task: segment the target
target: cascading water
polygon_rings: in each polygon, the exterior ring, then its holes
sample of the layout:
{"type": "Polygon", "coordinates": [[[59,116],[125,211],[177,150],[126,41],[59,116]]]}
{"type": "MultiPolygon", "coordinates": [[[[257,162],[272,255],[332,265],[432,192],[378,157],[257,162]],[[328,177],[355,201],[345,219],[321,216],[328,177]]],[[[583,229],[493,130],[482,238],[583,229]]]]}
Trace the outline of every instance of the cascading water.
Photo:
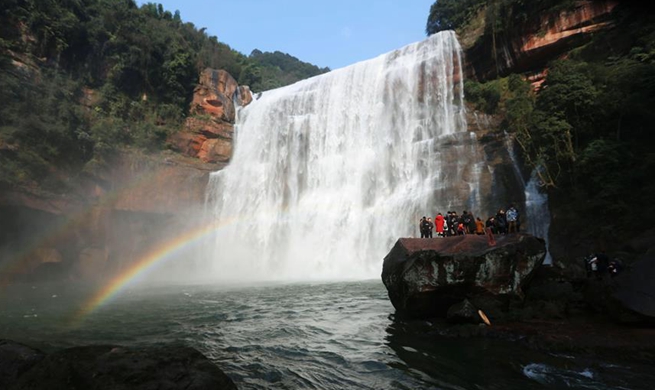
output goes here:
{"type": "MultiPolygon", "coordinates": [[[[528,182],[526,183],[519,167],[514,148],[513,139],[505,132],[505,141],[515,174],[524,189],[526,218],[528,222],[526,231],[531,234],[538,237],[544,238],[547,250],[549,240],[548,236],[549,232],[551,218],[548,203],[548,198],[546,194],[541,191],[538,168],[533,171],[528,182]]],[[[547,251],[543,264],[552,265],[552,258],[550,252],[547,251]]]]}
{"type": "MultiPolygon", "coordinates": [[[[548,249],[550,221],[551,218],[548,203],[548,196],[541,191],[540,181],[537,168],[532,173],[530,179],[525,187],[525,198],[526,213],[528,217],[529,223],[527,231],[531,234],[538,237],[544,238],[546,244],[546,248],[548,249]]],[[[552,257],[548,250],[543,263],[547,265],[552,265],[552,257]]]]}
{"type": "MultiPolygon", "coordinates": [[[[468,188],[477,188],[478,157],[475,162],[459,161],[452,154],[475,155],[475,135],[467,133],[463,96],[461,48],[453,32],[443,32],[391,53],[282,88],[266,92],[239,113],[234,157],[228,167],[211,175],[208,191],[207,207],[220,226],[212,255],[215,277],[230,279],[264,279],[371,278],[379,275],[383,258],[398,237],[415,236],[419,218],[432,210],[445,210],[457,196],[447,192],[445,183],[460,179],[468,188]],[[465,171],[473,171],[471,180],[462,179],[465,171]],[[444,143],[453,148],[441,148],[444,143]]],[[[456,205],[475,205],[478,193],[456,205]]]]}

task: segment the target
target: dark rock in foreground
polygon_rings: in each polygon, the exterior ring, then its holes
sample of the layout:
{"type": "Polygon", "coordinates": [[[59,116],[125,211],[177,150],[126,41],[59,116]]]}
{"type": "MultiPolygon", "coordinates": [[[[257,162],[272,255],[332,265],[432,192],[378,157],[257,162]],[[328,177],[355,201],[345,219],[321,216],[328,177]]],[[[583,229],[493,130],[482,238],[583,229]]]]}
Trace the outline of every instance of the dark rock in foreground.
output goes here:
{"type": "Polygon", "coordinates": [[[606,274],[601,278],[592,277],[587,280],[584,292],[584,298],[589,306],[607,315],[617,322],[626,324],[655,323],[655,273],[655,256],[647,254],[636,261],[630,267],[614,278],[606,274]]]}
{"type": "Polygon", "coordinates": [[[522,287],[529,281],[535,269],[541,265],[545,257],[546,251],[544,240],[525,234],[513,234],[496,237],[496,246],[490,246],[485,236],[468,235],[454,237],[426,239],[400,238],[384,260],[382,279],[387,289],[392,303],[399,313],[415,317],[444,317],[449,307],[467,298],[488,313],[495,308],[487,308],[477,302],[495,302],[506,299],[523,297],[522,287]]]}
{"type": "Polygon", "coordinates": [[[8,389],[12,384],[16,382],[19,377],[44,358],[46,356],[39,351],[18,343],[5,340],[0,340],[0,389],[8,389]]]}
{"type": "Polygon", "coordinates": [[[198,351],[192,348],[181,346],[172,346],[137,348],[132,348],[113,346],[91,346],[70,348],[46,355],[25,346],[8,341],[0,341],[0,388],[9,390],[38,389],[92,389],[96,390],[123,389],[193,389],[197,390],[212,389],[233,389],[237,388],[230,378],[198,351]]]}

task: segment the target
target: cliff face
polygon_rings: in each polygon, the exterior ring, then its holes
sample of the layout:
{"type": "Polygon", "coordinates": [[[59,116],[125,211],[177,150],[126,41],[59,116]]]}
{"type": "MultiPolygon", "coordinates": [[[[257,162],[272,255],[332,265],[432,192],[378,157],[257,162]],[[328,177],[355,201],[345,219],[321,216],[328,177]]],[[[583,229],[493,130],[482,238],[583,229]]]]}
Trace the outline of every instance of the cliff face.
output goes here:
{"type": "Polygon", "coordinates": [[[553,14],[543,14],[530,17],[528,21],[514,25],[507,31],[495,35],[488,33],[478,35],[490,29],[478,26],[463,34],[470,35],[462,38],[463,42],[469,42],[466,52],[467,66],[466,70],[467,76],[483,81],[513,73],[529,73],[534,81],[538,84],[543,80],[544,72],[549,61],[563,56],[572,49],[586,43],[594,32],[612,27],[611,13],[618,4],[617,0],[584,0],[577,3],[574,9],[563,11],[553,14]]]}
{"type": "Polygon", "coordinates": [[[239,86],[232,76],[224,70],[205,69],[201,74],[199,84],[195,89],[190,111],[191,116],[186,121],[185,129],[173,135],[169,140],[174,149],[185,155],[198,158],[204,162],[211,163],[224,163],[229,161],[232,155],[233,136],[236,113],[236,106],[244,106],[252,102],[252,96],[247,86],[239,86]]]}
{"type": "Polygon", "coordinates": [[[90,279],[109,276],[129,266],[153,248],[175,238],[180,233],[201,224],[202,212],[209,173],[221,169],[231,157],[233,125],[235,118],[235,105],[245,105],[252,100],[249,89],[240,85],[225,71],[206,69],[201,75],[190,110],[191,115],[183,129],[172,136],[169,142],[180,153],[164,152],[149,155],[127,151],[115,154],[103,165],[83,174],[55,171],[51,174],[67,178],[68,189],[56,195],[38,188],[0,188],[0,283],[18,280],[53,279],[90,279]]]}
{"type": "Polygon", "coordinates": [[[0,192],[0,214],[3,218],[0,228],[0,281],[60,278],[89,279],[110,275],[126,267],[153,247],[184,227],[195,222],[204,202],[204,193],[209,173],[220,167],[182,158],[171,153],[153,156],[125,152],[114,156],[105,167],[83,177],[71,180],[71,192],[57,195],[36,190],[12,189],[0,192]]]}

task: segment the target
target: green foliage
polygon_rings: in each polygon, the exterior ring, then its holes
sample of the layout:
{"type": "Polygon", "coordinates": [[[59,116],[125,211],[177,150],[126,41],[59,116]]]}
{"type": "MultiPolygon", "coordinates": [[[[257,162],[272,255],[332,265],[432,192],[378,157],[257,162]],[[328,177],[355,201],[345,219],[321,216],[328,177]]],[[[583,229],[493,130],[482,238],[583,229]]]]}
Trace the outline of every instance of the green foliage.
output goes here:
{"type": "Polygon", "coordinates": [[[466,80],[464,86],[466,100],[473,104],[475,108],[488,114],[492,114],[496,113],[503,92],[503,88],[501,80],[495,80],[484,83],[479,83],[473,80],[466,80]]]}
{"type": "Polygon", "coordinates": [[[431,6],[426,28],[426,33],[429,35],[445,30],[454,30],[461,27],[472,19],[481,7],[485,5],[485,0],[438,0],[431,6]]]}
{"type": "MultiPolygon", "coordinates": [[[[539,94],[535,96],[517,74],[508,78],[508,94],[503,93],[496,112],[504,118],[503,127],[513,133],[523,149],[525,160],[533,167],[542,167],[542,178],[545,184],[567,194],[567,198],[579,213],[610,219],[616,224],[629,224],[637,216],[655,217],[655,208],[651,202],[644,202],[644,196],[655,189],[652,172],[655,167],[655,154],[652,149],[655,139],[652,125],[655,121],[655,59],[653,55],[655,47],[655,18],[634,8],[622,8],[616,27],[594,37],[592,42],[570,54],[568,59],[555,61],[550,64],[547,77],[539,94]]],[[[477,101],[476,107],[484,106],[484,102],[477,101]]]]}
{"type": "Polygon", "coordinates": [[[320,68],[314,65],[307,63],[301,61],[295,57],[278,51],[272,53],[268,52],[261,52],[255,48],[249,57],[250,64],[244,67],[239,77],[239,83],[249,85],[253,91],[260,91],[272,89],[291,84],[304,79],[328,72],[329,68],[320,68]]]}
{"type": "Polygon", "coordinates": [[[0,8],[0,143],[0,162],[3,168],[0,183],[42,183],[54,166],[80,170],[85,164],[102,164],[104,159],[117,148],[132,147],[154,151],[164,148],[166,138],[174,131],[180,129],[197,83],[200,70],[207,68],[223,69],[259,90],[279,87],[325,71],[283,53],[260,53],[247,58],[190,23],[184,23],[178,11],[171,13],[160,4],[148,3],[138,7],[134,0],[5,0],[0,8]],[[85,95],[90,89],[96,92],[91,100],[85,95]],[[23,63],[17,68],[13,62],[23,63]]]}

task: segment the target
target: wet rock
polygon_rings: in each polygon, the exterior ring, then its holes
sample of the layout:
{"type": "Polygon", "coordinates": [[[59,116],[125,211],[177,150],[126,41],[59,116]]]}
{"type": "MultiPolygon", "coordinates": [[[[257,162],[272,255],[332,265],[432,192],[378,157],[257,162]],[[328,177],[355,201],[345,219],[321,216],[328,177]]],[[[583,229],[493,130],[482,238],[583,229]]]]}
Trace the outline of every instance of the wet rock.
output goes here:
{"type": "Polygon", "coordinates": [[[8,389],[11,384],[15,383],[20,376],[44,358],[44,354],[27,346],[7,340],[0,340],[0,389],[8,389]]]}
{"type": "Polygon", "coordinates": [[[452,323],[471,323],[476,324],[481,322],[480,317],[477,312],[477,309],[469,300],[465,299],[463,301],[453,305],[448,309],[447,314],[447,320],[452,323]]]}
{"type": "Polygon", "coordinates": [[[522,299],[524,286],[528,283],[534,271],[544,260],[546,252],[544,240],[525,234],[514,234],[497,237],[495,246],[488,246],[487,237],[472,235],[445,238],[423,239],[401,238],[384,260],[382,279],[388,291],[391,302],[399,313],[414,317],[445,317],[450,306],[465,299],[480,296],[489,296],[502,300],[514,298],[522,299]]]}
{"type": "Polygon", "coordinates": [[[631,269],[615,277],[616,286],[612,296],[625,308],[642,316],[644,320],[655,321],[655,282],[655,255],[645,255],[631,265],[631,269]]]}
{"type": "Polygon", "coordinates": [[[94,389],[98,390],[121,389],[186,389],[190,390],[213,389],[237,389],[231,379],[199,352],[192,348],[180,346],[175,346],[140,348],[129,348],[113,346],[88,346],[71,348],[50,354],[36,363],[19,377],[8,390],[45,389],[94,389]]]}

